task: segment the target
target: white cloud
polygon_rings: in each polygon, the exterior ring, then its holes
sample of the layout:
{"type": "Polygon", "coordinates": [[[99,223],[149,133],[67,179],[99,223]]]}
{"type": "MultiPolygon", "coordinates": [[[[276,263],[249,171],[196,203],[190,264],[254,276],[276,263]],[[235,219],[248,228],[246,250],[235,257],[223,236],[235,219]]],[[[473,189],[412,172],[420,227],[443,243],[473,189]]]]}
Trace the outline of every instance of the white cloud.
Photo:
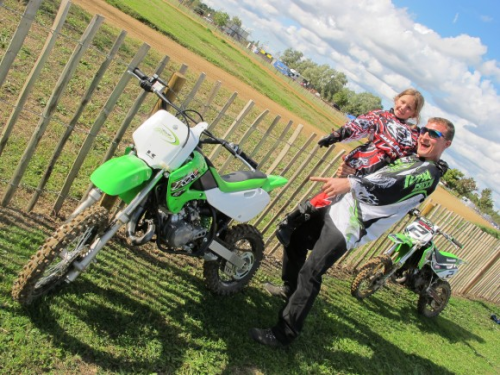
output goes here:
{"type": "MultiPolygon", "coordinates": [[[[325,63],[345,73],[349,80],[349,87],[356,90],[369,91],[382,97],[384,102],[390,103],[396,93],[409,86],[422,90],[426,98],[425,117],[438,116],[450,118],[458,127],[454,146],[446,153],[454,165],[476,180],[481,188],[488,187],[493,189],[496,203],[500,208],[500,166],[499,143],[500,96],[494,84],[500,83],[500,63],[495,60],[484,60],[488,49],[479,38],[463,34],[453,37],[443,37],[427,26],[415,22],[406,9],[396,8],[390,0],[360,0],[348,2],[325,0],[263,0],[259,1],[207,0],[207,4],[216,8],[222,8],[231,15],[238,15],[243,21],[244,26],[252,29],[252,38],[263,42],[267,41],[278,52],[290,47],[301,52],[319,64],[325,63]]],[[[483,22],[490,22],[492,17],[482,17],[483,22]]],[[[457,24],[459,17],[458,12],[452,22],[457,24]]]]}

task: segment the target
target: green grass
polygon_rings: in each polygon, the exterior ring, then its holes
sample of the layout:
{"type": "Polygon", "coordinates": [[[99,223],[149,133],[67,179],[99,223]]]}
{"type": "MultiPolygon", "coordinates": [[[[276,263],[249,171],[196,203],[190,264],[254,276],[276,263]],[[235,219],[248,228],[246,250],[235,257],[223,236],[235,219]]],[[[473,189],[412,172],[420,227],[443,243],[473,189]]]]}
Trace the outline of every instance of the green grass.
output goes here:
{"type": "Polygon", "coordinates": [[[42,217],[3,208],[0,212],[0,291],[0,372],[7,374],[58,373],[207,374],[495,374],[499,372],[498,336],[500,327],[489,318],[491,313],[499,313],[499,305],[453,297],[447,309],[435,320],[424,319],[416,313],[416,296],[399,287],[393,286],[380,292],[365,302],[359,302],[349,295],[350,276],[325,276],[324,287],[307,320],[303,335],[287,350],[274,350],[252,343],[246,332],[252,327],[268,327],[274,323],[282,302],[267,295],[259,286],[264,281],[278,281],[277,270],[266,262],[250,286],[236,296],[225,298],[214,296],[204,288],[200,262],[189,258],[172,256],[161,258],[111,242],[99,256],[99,262],[73,283],[24,310],[10,298],[10,289],[15,276],[53,225],[42,217]]]}

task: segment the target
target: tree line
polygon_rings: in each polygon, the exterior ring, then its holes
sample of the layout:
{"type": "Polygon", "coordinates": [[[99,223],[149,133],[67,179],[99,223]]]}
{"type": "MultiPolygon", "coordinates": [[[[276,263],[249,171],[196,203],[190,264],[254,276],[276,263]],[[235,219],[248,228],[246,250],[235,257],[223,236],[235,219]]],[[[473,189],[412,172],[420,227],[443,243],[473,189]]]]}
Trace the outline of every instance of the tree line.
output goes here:
{"type": "MultiPolygon", "coordinates": [[[[287,48],[280,56],[280,60],[290,68],[299,71],[303,80],[307,81],[307,88],[312,89],[319,93],[324,100],[330,103],[337,109],[343,112],[358,116],[373,110],[382,109],[382,102],[381,98],[367,92],[357,93],[347,88],[346,86],[348,82],[346,75],[332,68],[328,64],[319,65],[309,58],[305,58],[302,52],[296,51],[291,48],[287,48]]],[[[228,13],[216,10],[207,5],[200,0],[180,0],[181,4],[187,6],[197,13],[202,16],[210,17],[214,24],[220,28],[224,28],[231,25],[242,26],[242,21],[236,16],[231,17],[228,13]]],[[[260,41],[252,41],[253,45],[260,46],[260,41]]]]}
{"type": "Polygon", "coordinates": [[[349,113],[356,116],[366,113],[372,110],[382,109],[382,102],[380,98],[368,92],[356,93],[346,87],[348,81],[345,74],[336,70],[325,64],[319,65],[309,58],[305,58],[302,52],[288,48],[281,54],[280,59],[284,63],[290,68],[299,71],[302,77],[307,80],[308,86],[318,91],[323,99],[334,104],[336,108],[345,113],[349,113]]]}
{"type": "Polygon", "coordinates": [[[472,177],[466,177],[464,173],[457,169],[449,169],[443,177],[442,180],[445,184],[447,188],[455,192],[457,196],[466,198],[472,202],[479,211],[491,217],[494,222],[498,224],[500,223],[500,215],[494,208],[494,201],[492,195],[492,190],[488,188],[478,191],[479,190],[475,181],[472,177]]]}

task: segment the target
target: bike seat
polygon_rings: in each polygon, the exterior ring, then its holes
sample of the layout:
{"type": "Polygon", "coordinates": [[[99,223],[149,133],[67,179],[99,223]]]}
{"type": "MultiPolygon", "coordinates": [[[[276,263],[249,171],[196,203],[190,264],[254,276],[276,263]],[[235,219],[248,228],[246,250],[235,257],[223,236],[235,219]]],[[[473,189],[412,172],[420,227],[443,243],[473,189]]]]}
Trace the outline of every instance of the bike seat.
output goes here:
{"type": "Polygon", "coordinates": [[[438,250],[435,252],[436,260],[439,264],[448,264],[452,265],[457,264],[458,260],[456,256],[450,253],[444,252],[438,250]]]}
{"type": "Polygon", "coordinates": [[[258,188],[263,186],[267,179],[267,175],[260,171],[238,171],[223,175],[219,178],[215,177],[218,185],[221,191],[226,192],[230,192],[246,190],[258,188]]]}

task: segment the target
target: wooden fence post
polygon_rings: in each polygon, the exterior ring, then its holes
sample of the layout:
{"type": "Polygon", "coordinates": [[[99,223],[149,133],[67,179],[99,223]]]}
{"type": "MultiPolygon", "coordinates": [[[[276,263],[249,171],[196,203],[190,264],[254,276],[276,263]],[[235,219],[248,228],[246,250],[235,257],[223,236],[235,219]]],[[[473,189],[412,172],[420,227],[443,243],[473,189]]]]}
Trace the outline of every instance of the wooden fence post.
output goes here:
{"type": "Polygon", "coordinates": [[[463,291],[462,293],[466,294],[479,282],[496,263],[500,258],[500,251],[497,251],[496,255],[481,269],[476,273],[476,275],[468,285],[463,291]]]}
{"type": "Polygon", "coordinates": [[[24,42],[26,37],[35,18],[36,13],[41,5],[42,0],[32,0],[28,3],[19,25],[7,48],[6,52],[0,63],[0,87],[2,86],[9,71],[24,42]]]}
{"type": "Polygon", "coordinates": [[[184,100],[181,106],[184,109],[186,109],[194,98],[199,90],[204,81],[206,77],[206,73],[201,73],[198,79],[189,93],[184,100]]]}
{"type": "Polygon", "coordinates": [[[221,110],[216,117],[210,124],[208,128],[211,132],[220,121],[225,114],[228,109],[232,104],[236,98],[238,94],[237,92],[234,92],[221,110]]]}
{"type": "Polygon", "coordinates": [[[13,128],[21,112],[22,111],[30,93],[40,74],[54,46],[66,19],[71,4],[69,0],[63,0],[60,5],[58,12],[54,20],[51,30],[51,35],[47,39],[41,53],[36,62],[21,91],[21,93],[7,122],[2,132],[0,139],[0,156],[1,156],[7,143],[13,128]]]}
{"type": "MultiPolygon", "coordinates": [[[[250,100],[245,106],[241,112],[238,115],[226,132],[222,138],[227,139],[242,122],[244,119],[248,114],[254,105],[254,104],[253,100],[250,100]]],[[[213,150],[209,157],[213,162],[216,159],[219,154],[221,150],[221,146],[217,145],[213,150]]]]}
{"type": "Polygon", "coordinates": [[[64,147],[72,133],[82,114],[85,108],[90,101],[95,90],[98,86],[111,62],[116,55],[126,36],[126,32],[122,31],[115,42],[109,54],[108,54],[95,75],[87,91],[81,100],[80,105],[70,121],[68,126],[64,134],[61,138],[50,160],[46,170],[29,203],[26,209],[28,212],[32,210],[37,202],[47,182],[51,175],[57,161],[64,147]]]}
{"type": "MultiPolygon", "coordinates": [[[[254,121],[250,127],[247,130],[242,137],[238,142],[239,147],[241,148],[250,136],[257,128],[257,127],[269,112],[267,109],[259,115],[254,121]]],[[[226,170],[230,163],[230,162],[235,159],[231,156],[228,156],[226,160],[220,169],[220,173],[222,173],[226,170]]]]}
{"type": "MultiPolygon", "coordinates": [[[[279,122],[281,118],[281,116],[277,115],[274,119],[271,124],[266,130],[266,131],[262,136],[258,143],[254,148],[249,155],[250,157],[254,157],[258,152],[267,139],[271,136],[272,132],[279,122]]],[[[291,120],[286,127],[284,132],[281,134],[284,136],[292,124],[291,120]]]]}
{"type": "Polygon", "coordinates": [[[17,167],[2,200],[2,205],[7,206],[15,192],[36,149],[46,129],[57,106],[59,100],[75,70],[84,52],[88,47],[104,19],[101,15],[96,15],[88,26],[81,38],[58,80],[51,96],[48,101],[41,119],[35,130],[17,167]]]}
{"type": "Polygon", "coordinates": [[[206,103],[205,103],[199,113],[203,116],[205,115],[208,109],[211,105],[216,96],[216,95],[220,89],[221,85],[221,81],[215,81],[217,82],[213,85],[212,89],[209,94],[206,103]]]}
{"type": "MultiPolygon", "coordinates": [[[[184,85],[186,81],[184,74],[179,71],[174,73],[171,77],[166,88],[163,93],[170,102],[175,102],[176,97],[181,90],[184,85]]],[[[168,110],[168,105],[159,98],[153,107],[153,108],[150,114],[151,115],[161,109],[168,110]]]]}
{"type": "Polygon", "coordinates": [[[54,213],[58,214],[74,180],[76,177],[97,135],[116,103],[119,97],[125,88],[132,76],[127,72],[138,66],[140,62],[144,59],[150,47],[144,43],[134,57],[119,81],[94,123],[86,139],[83,144],[70,172],[67,176],[65,183],[53,207],[54,213]]]}

